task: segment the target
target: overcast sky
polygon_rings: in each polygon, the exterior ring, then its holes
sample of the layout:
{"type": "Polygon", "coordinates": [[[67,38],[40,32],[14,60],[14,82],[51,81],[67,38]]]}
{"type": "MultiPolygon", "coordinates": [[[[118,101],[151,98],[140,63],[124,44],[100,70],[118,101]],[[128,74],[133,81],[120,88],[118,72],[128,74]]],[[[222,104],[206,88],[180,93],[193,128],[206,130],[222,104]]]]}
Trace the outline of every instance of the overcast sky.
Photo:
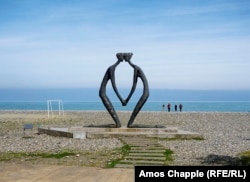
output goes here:
{"type": "MultiPolygon", "coordinates": [[[[133,52],[132,62],[142,68],[148,80],[150,88],[183,89],[250,89],[250,0],[142,0],[138,1],[132,0],[20,0],[0,0],[0,88],[72,88],[99,87],[105,72],[108,67],[116,62],[116,52],[133,52]]],[[[131,67],[125,61],[116,68],[118,87],[131,87],[133,71],[131,67]]]]}

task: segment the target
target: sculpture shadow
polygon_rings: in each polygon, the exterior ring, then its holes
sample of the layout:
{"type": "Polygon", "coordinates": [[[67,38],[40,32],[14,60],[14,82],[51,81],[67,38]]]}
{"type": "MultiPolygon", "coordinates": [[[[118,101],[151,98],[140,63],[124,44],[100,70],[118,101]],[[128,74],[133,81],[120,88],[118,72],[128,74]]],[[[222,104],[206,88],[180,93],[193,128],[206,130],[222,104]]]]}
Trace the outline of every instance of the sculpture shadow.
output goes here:
{"type": "MultiPolygon", "coordinates": [[[[131,128],[166,128],[166,126],[160,125],[149,125],[139,124],[135,124],[130,127],[131,128]]],[[[83,127],[89,127],[104,128],[116,128],[118,127],[114,124],[109,124],[97,125],[89,124],[91,125],[87,125],[83,127]]]]}
{"type": "Polygon", "coordinates": [[[200,158],[203,162],[204,165],[219,166],[242,166],[247,164],[242,160],[242,159],[238,157],[234,157],[225,155],[219,155],[212,154],[208,155],[208,156],[204,158],[200,158]]]}

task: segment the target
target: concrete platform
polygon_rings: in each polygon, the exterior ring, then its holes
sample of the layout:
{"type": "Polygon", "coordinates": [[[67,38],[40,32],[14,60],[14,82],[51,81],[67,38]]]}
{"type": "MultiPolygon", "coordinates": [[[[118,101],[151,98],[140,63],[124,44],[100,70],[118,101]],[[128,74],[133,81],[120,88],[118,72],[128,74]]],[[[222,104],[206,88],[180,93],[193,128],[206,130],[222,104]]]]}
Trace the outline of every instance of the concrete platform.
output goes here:
{"type": "Polygon", "coordinates": [[[92,167],[65,166],[55,165],[30,165],[24,164],[4,163],[0,163],[0,181],[3,182],[66,182],[70,181],[75,182],[84,182],[82,181],[91,182],[95,182],[99,181],[106,182],[117,182],[115,181],[124,182],[134,182],[134,169],[127,169],[115,168],[107,169],[92,167]]]}
{"type": "Polygon", "coordinates": [[[37,129],[40,134],[46,134],[54,136],[66,137],[79,139],[94,138],[112,138],[128,136],[152,137],[159,138],[190,138],[203,137],[198,133],[181,130],[175,127],[157,128],[124,128],[126,127],[118,128],[108,128],[86,127],[79,127],[59,128],[45,127],[41,127],[37,129]]]}

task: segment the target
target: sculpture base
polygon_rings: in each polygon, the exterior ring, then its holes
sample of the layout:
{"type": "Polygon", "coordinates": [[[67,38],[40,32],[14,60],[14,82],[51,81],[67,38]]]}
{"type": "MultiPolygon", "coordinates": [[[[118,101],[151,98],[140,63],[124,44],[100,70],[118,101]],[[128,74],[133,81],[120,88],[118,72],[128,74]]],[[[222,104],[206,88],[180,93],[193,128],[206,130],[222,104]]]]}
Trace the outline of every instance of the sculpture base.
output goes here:
{"type": "Polygon", "coordinates": [[[109,128],[87,127],[80,127],[60,128],[56,128],[42,127],[38,128],[38,133],[42,134],[46,134],[54,136],[66,137],[80,139],[84,139],[88,138],[92,139],[103,138],[117,138],[127,136],[144,137],[165,138],[201,138],[202,136],[198,133],[181,130],[177,128],[173,127],[167,127],[163,128],[127,128],[123,127],[119,128],[109,128]]]}

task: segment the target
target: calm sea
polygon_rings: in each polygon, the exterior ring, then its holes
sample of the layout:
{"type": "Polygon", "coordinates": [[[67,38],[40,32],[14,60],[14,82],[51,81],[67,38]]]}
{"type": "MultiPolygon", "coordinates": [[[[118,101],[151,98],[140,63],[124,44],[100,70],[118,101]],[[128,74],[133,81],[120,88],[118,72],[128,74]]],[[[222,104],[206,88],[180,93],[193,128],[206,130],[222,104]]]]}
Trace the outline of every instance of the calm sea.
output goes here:
{"type": "MultiPolygon", "coordinates": [[[[162,111],[162,104],[166,106],[169,102],[172,106],[171,111],[174,112],[174,105],[183,104],[183,112],[250,112],[250,91],[218,91],[212,90],[208,91],[194,90],[168,90],[152,89],[150,92],[150,96],[148,100],[143,106],[142,111],[162,111]]],[[[60,107],[66,110],[97,110],[102,111],[106,110],[101,101],[98,95],[98,89],[93,88],[89,89],[0,89],[0,110],[48,110],[48,100],[62,100],[60,107]]],[[[107,93],[116,110],[125,111],[132,111],[141,94],[141,90],[137,89],[140,91],[135,92],[128,105],[123,107],[114,94],[113,91],[108,90],[107,93]]],[[[49,106],[54,110],[59,110],[59,103],[52,101],[49,106]]],[[[121,95],[125,98],[128,92],[127,88],[120,90],[121,95]]]]}

